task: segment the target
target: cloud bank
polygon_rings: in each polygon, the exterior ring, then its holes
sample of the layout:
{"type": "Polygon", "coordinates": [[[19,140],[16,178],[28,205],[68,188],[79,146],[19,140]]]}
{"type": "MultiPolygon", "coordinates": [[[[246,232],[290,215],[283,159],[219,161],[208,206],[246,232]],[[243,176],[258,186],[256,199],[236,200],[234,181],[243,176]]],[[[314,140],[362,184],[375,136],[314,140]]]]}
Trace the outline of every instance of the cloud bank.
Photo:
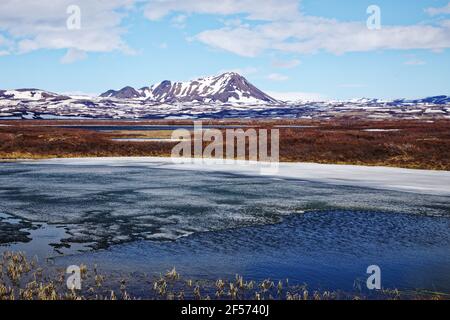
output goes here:
{"type": "MultiPolygon", "coordinates": [[[[1,0],[0,5],[0,55],[21,54],[43,49],[67,50],[61,62],[69,63],[83,59],[91,52],[108,52],[117,51],[127,54],[135,52],[127,44],[124,38],[126,32],[125,19],[131,12],[140,14],[153,21],[167,19],[169,23],[178,28],[185,28],[189,15],[214,15],[222,26],[212,28],[205,25],[194,35],[189,37],[210,47],[246,57],[255,57],[267,51],[298,54],[310,54],[320,52],[326,52],[339,55],[349,52],[366,52],[378,50],[403,50],[422,49],[440,51],[450,47],[450,19],[441,18],[439,23],[420,23],[412,25],[382,25],[381,30],[369,30],[366,25],[366,12],[361,12],[361,21],[341,21],[315,16],[306,15],[302,10],[301,1],[295,0],[110,0],[57,0],[1,0]],[[66,24],[68,6],[77,4],[81,9],[81,30],[68,30],[66,24]]],[[[445,7],[424,9],[430,16],[450,14],[450,3],[445,7]]],[[[278,68],[291,68],[298,65],[299,61],[292,60],[284,65],[280,62],[278,68]]]]}
{"type": "Polygon", "coordinates": [[[0,39],[0,49],[19,54],[27,53],[41,49],[68,49],[67,53],[62,62],[68,63],[84,57],[87,52],[104,52],[119,51],[127,53],[131,51],[123,39],[124,29],[121,24],[129,9],[133,8],[134,0],[114,0],[102,1],[80,0],[76,1],[70,0],[42,0],[38,1],[30,0],[1,0],[0,5],[0,30],[3,34],[3,38],[7,39],[8,43],[0,39]],[[68,30],[67,25],[67,20],[70,16],[66,9],[75,3],[81,10],[81,28],[77,30],[68,30]]]}
{"type": "MultiPolygon", "coordinates": [[[[450,47],[450,25],[449,20],[445,20],[439,25],[429,25],[421,24],[406,26],[382,26],[381,30],[368,30],[366,23],[366,16],[362,12],[361,21],[345,22],[319,17],[304,15],[300,9],[300,2],[296,0],[284,0],[280,1],[268,0],[253,1],[249,0],[225,0],[218,2],[206,0],[150,0],[146,7],[146,16],[152,20],[158,20],[173,13],[182,14],[211,14],[228,16],[241,14],[252,23],[233,25],[225,25],[221,28],[205,30],[196,35],[195,39],[211,47],[224,50],[239,55],[247,57],[254,57],[268,50],[272,50],[291,53],[308,54],[322,51],[340,55],[349,52],[365,52],[377,50],[401,50],[418,49],[441,50],[450,47]]],[[[431,8],[427,10],[431,14],[445,13],[450,8],[450,4],[444,8],[431,8]]]]}

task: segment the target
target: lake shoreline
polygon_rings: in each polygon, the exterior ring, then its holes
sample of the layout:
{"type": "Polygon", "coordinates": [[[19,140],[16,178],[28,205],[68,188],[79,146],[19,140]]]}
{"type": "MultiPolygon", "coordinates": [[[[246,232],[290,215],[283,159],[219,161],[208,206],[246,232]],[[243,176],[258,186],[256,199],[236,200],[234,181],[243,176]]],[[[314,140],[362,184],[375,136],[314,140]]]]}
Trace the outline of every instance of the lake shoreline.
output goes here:
{"type": "Polygon", "coordinates": [[[222,172],[252,176],[259,175],[277,178],[303,180],[341,185],[355,186],[397,191],[450,196],[450,171],[396,168],[392,167],[310,163],[304,162],[283,162],[277,163],[255,162],[239,160],[228,160],[160,157],[91,157],[89,158],[62,158],[13,160],[9,162],[36,164],[81,165],[144,166],[155,166],[162,165],[167,169],[212,172],[222,172]]]}

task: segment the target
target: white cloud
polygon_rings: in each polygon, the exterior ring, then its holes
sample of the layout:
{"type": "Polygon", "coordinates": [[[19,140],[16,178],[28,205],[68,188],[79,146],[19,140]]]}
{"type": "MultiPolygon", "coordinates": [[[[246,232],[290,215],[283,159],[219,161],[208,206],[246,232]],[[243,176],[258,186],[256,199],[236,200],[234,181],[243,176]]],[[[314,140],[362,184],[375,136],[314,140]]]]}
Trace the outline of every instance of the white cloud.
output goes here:
{"type": "Polygon", "coordinates": [[[407,65],[416,66],[424,65],[427,63],[424,61],[416,58],[412,58],[408,60],[403,64],[407,65]]]}
{"type": "Polygon", "coordinates": [[[234,28],[226,28],[218,30],[203,31],[194,38],[212,47],[221,49],[232,52],[245,57],[254,57],[261,53],[262,51],[270,46],[270,40],[256,35],[252,30],[242,27],[234,28]]]}
{"type": "Polygon", "coordinates": [[[301,61],[296,59],[292,59],[294,60],[276,60],[272,61],[272,66],[279,68],[289,69],[294,68],[301,64],[301,61]]]}
{"type": "Polygon", "coordinates": [[[275,50],[286,52],[305,54],[323,51],[336,54],[343,54],[349,52],[364,52],[387,49],[396,49],[400,50],[417,49],[442,50],[450,47],[450,29],[447,23],[440,26],[417,25],[407,26],[386,26],[380,30],[368,30],[364,23],[348,22],[339,22],[335,20],[313,17],[304,17],[298,21],[265,23],[253,27],[225,28],[204,31],[197,35],[198,40],[210,46],[232,52],[239,55],[252,57],[256,56],[266,50],[275,50]]]}
{"type": "Polygon", "coordinates": [[[324,101],[328,99],[322,95],[317,93],[297,92],[280,92],[268,91],[267,94],[279,100],[286,101],[324,101]]]}
{"type": "Polygon", "coordinates": [[[9,52],[5,50],[0,50],[0,57],[10,55],[10,52],[9,52]]]}
{"type": "Polygon", "coordinates": [[[204,0],[149,0],[145,10],[145,15],[151,20],[158,20],[172,13],[184,13],[215,14],[222,15],[247,14],[247,19],[256,20],[264,20],[268,21],[279,20],[287,20],[292,19],[298,16],[298,12],[299,0],[222,0],[218,1],[204,0]]]}
{"type": "Polygon", "coordinates": [[[168,44],[165,42],[164,42],[160,44],[159,47],[161,49],[167,49],[168,48],[168,44]]]}
{"type": "Polygon", "coordinates": [[[430,15],[432,16],[446,14],[450,14],[450,1],[446,6],[442,7],[437,7],[439,8],[433,7],[427,8],[425,11],[430,15]]]}
{"type": "Polygon", "coordinates": [[[125,30],[121,25],[128,11],[133,5],[135,0],[119,0],[101,1],[79,0],[75,2],[81,9],[81,30],[68,30],[67,25],[67,19],[71,16],[67,12],[68,6],[74,4],[74,0],[42,0],[38,1],[30,0],[10,0],[0,2],[0,31],[7,35],[12,42],[11,47],[15,53],[25,53],[41,49],[69,49],[68,57],[73,56],[76,50],[84,52],[100,52],[121,51],[127,53],[133,52],[122,38],[125,30]]]}
{"type": "MultiPolygon", "coordinates": [[[[278,51],[297,54],[305,54],[323,51],[335,54],[391,49],[405,50],[414,49],[426,49],[438,52],[450,47],[450,20],[445,20],[436,25],[421,24],[406,26],[383,26],[381,30],[368,30],[364,21],[346,22],[305,15],[300,10],[300,0],[222,0],[218,1],[204,0],[112,0],[106,1],[74,0],[2,0],[0,4],[0,32],[6,36],[7,41],[0,39],[0,50],[12,53],[25,53],[41,49],[62,49],[69,50],[64,61],[75,56],[74,51],[80,53],[121,51],[128,54],[135,53],[128,46],[123,37],[126,31],[124,21],[131,10],[142,7],[136,3],[143,3],[145,16],[153,21],[169,16],[173,25],[183,28],[189,14],[206,14],[223,16],[223,27],[212,29],[205,29],[191,38],[214,48],[230,52],[247,57],[254,57],[266,51],[278,51]],[[67,15],[67,6],[77,4],[81,9],[81,30],[68,30],[66,26],[67,15]]],[[[441,8],[428,8],[427,12],[432,15],[450,13],[450,4],[441,8]]],[[[300,63],[296,60],[277,64],[281,68],[292,68],[300,63]]]]}
{"type": "Polygon", "coordinates": [[[230,27],[237,27],[243,25],[243,23],[241,19],[237,18],[233,19],[231,19],[223,20],[224,25],[230,27]]]}
{"type": "Polygon", "coordinates": [[[450,20],[443,20],[445,21],[441,21],[440,24],[442,27],[450,29],[450,20]]]}
{"type": "Polygon", "coordinates": [[[76,49],[69,49],[66,54],[62,57],[61,62],[61,63],[65,64],[69,64],[73,63],[77,61],[83,60],[87,58],[87,56],[86,52],[76,49]]]}
{"type": "Polygon", "coordinates": [[[187,15],[180,14],[171,19],[171,22],[174,27],[182,29],[186,27],[187,15]]]}
{"type": "MultiPolygon", "coordinates": [[[[224,26],[218,29],[204,30],[191,39],[197,40],[211,47],[223,50],[247,57],[254,57],[267,50],[272,50],[291,53],[306,54],[323,51],[335,54],[343,54],[349,52],[362,52],[391,49],[396,50],[425,49],[437,51],[450,47],[450,27],[448,23],[442,23],[436,26],[424,24],[411,25],[407,26],[383,25],[381,30],[369,30],[364,20],[352,22],[343,22],[332,19],[304,15],[299,8],[300,1],[294,0],[223,0],[219,2],[207,0],[149,0],[145,14],[149,19],[154,20],[160,19],[170,14],[212,14],[235,18],[235,14],[241,14],[246,21],[252,20],[252,24],[242,24],[241,21],[230,23],[224,22],[224,26]]],[[[429,9],[429,13],[446,12],[448,7],[442,8],[429,9]]]]}
{"type": "Polygon", "coordinates": [[[273,81],[275,81],[280,82],[289,80],[289,77],[285,75],[277,73],[273,73],[266,76],[266,79],[273,81]]]}
{"type": "Polygon", "coordinates": [[[425,61],[419,58],[414,54],[409,54],[408,56],[407,54],[405,58],[407,59],[404,63],[404,65],[413,66],[418,66],[425,65],[426,63],[425,61]]]}

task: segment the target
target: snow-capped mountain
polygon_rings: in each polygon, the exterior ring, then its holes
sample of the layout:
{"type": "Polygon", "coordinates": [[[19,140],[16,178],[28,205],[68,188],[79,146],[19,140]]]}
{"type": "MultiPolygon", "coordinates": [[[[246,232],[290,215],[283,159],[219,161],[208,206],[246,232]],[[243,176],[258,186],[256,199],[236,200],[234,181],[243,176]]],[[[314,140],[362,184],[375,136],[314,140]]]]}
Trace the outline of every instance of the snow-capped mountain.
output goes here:
{"type": "Polygon", "coordinates": [[[450,104],[450,96],[443,95],[441,96],[434,96],[421,99],[411,100],[406,100],[406,102],[417,104],[418,103],[425,103],[430,104],[441,105],[450,104]]]}
{"type": "Polygon", "coordinates": [[[100,97],[108,98],[127,99],[141,98],[143,97],[143,93],[138,91],[131,87],[127,86],[122,89],[117,91],[113,90],[110,90],[100,95],[100,97]]]}
{"type": "Polygon", "coordinates": [[[47,99],[62,97],[64,97],[55,93],[50,92],[38,89],[18,89],[14,90],[0,90],[0,99],[7,99],[14,100],[37,101],[47,99]]]}
{"type": "Polygon", "coordinates": [[[267,104],[278,103],[280,102],[258,89],[242,76],[236,73],[231,72],[215,76],[208,77],[186,82],[172,82],[167,80],[152,86],[139,89],[135,89],[131,87],[126,87],[118,91],[110,90],[99,96],[105,98],[128,99],[138,99],[158,103],[195,102],[209,103],[210,102],[233,103],[262,103],[267,104]]]}
{"type": "Polygon", "coordinates": [[[302,100],[294,102],[279,101],[258,89],[237,73],[226,73],[218,76],[207,77],[187,82],[178,82],[164,81],[155,85],[138,89],[126,87],[118,91],[111,90],[99,96],[89,96],[77,94],[59,94],[38,89],[0,90],[0,119],[165,119],[277,118],[330,119],[347,115],[354,118],[389,119],[450,119],[450,97],[445,95],[412,100],[403,99],[389,100],[371,99],[367,98],[348,100],[324,101],[302,100]]]}
{"type": "Polygon", "coordinates": [[[356,99],[351,99],[345,102],[349,102],[357,104],[374,104],[383,103],[384,101],[379,99],[373,98],[354,98],[356,99]]]}

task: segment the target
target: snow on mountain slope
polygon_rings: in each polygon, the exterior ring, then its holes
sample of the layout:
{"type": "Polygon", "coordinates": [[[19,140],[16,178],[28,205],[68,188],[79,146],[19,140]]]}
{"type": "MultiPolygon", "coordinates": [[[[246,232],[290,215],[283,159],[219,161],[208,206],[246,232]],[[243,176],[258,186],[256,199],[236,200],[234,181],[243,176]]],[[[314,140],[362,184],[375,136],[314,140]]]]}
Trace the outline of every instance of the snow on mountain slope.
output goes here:
{"type": "Polygon", "coordinates": [[[174,119],[269,118],[305,118],[330,119],[347,114],[353,117],[377,119],[450,119],[450,97],[443,95],[414,100],[399,99],[395,100],[367,99],[369,98],[346,100],[320,100],[280,101],[258,89],[237,73],[225,73],[220,75],[184,82],[163,81],[152,86],[138,89],[127,87],[117,91],[111,89],[100,96],[90,96],[79,94],[59,94],[37,89],[0,90],[0,119],[91,119],[174,119]]]}
{"type": "Polygon", "coordinates": [[[233,103],[263,103],[267,104],[278,103],[278,101],[257,88],[240,75],[236,73],[231,72],[215,76],[207,77],[187,82],[172,82],[167,80],[150,87],[145,87],[138,90],[130,87],[126,87],[118,91],[110,90],[100,96],[106,98],[127,99],[137,99],[146,100],[151,102],[164,103],[187,102],[202,102],[206,103],[210,102],[233,103]]]}
{"type": "Polygon", "coordinates": [[[53,93],[37,89],[18,89],[16,90],[0,90],[0,98],[5,98],[13,100],[27,100],[36,101],[51,98],[55,98],[59,96],[58,94],[53,93]]]}

